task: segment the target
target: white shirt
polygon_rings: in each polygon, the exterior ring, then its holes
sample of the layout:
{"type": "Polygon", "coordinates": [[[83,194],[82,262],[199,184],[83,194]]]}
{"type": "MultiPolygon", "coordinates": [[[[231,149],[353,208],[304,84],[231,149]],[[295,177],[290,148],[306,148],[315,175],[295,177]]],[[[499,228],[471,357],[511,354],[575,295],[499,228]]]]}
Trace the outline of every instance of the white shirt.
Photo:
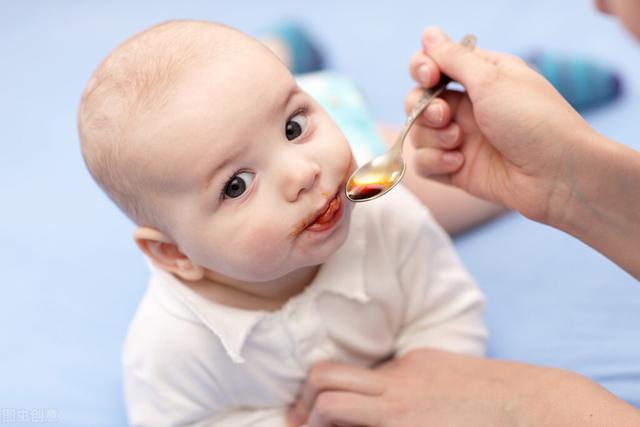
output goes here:
{"type": "Polygon", "coordinates": [[[476,355],[483,355],[486,332],[483,321],[483,296],[461,265],[448,238],[421,204],[403,188],[398,187],[384,197],[354,207],[347,241],[322,266],[311,284],[276,312],[242,310],[214,303],[198,295],[169,273],[153,267],[149,288],[142,301],[130,328],[123,356],[125,390],[130,424],[137,426],[207,425],[240,427],[245,426],[284,427],[287,408],[295,399],[310,367],[319,361],[329,359],[368,367],[393,355],[397,356],[419,347],[429,347],[476,355]]]}

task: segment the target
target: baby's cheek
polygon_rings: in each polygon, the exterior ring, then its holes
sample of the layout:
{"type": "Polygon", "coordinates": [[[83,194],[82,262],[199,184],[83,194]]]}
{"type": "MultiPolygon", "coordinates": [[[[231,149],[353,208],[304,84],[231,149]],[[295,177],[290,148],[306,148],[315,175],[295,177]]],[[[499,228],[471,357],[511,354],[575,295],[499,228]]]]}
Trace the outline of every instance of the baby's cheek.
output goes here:
{"type": "Polygon", "coordinates": [[[267,270],[270,270],[269,265],[281,263],[283,259],[287,254],[286,243],[282,231],[271,225],[266,224],[264,225],[257,225],[251,228],[247,233],[243,233],[242,237],[244,249],[242,252],[247,255],[245,259],[255,267],[262,266],[267,270]]]}
{"type": "Polygon", "coordinates": [[[251,247],[253,247],[256,252],[261,255],[268,253],[277,248],[281,245],[282,237],[281,233],[278,233],[274,228],[266,225],[253,228],[252,232],[248,237],[248,242],[251,247]]]}
{"type": "Polygon", "coordinates": [[[341,160],[336,166],[338,167],[340,172],[343,172],[348,169],[348,175],[355,170],[356,166],[354,155],[348,141],[344,137],[340,132],[339,134],[339,145],[336,149],[339,154],[336,154],[334,159],[337,158],[341,160]]]}

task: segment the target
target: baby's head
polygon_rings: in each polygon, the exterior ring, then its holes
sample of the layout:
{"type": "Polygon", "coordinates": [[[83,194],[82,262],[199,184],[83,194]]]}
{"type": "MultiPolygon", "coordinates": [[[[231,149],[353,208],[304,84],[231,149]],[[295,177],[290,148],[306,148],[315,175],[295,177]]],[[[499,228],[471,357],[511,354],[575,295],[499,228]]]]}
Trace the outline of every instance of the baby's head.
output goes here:
{"type": "Polygon", "coordinates": [[[229,27],[201,21],[172,21],[151,28],[124,42],[104,60],[89,81],[82,98],[79,114],[79,130],[83,155],[93,177],[118,206],[139,226],[134,235],[139,246],[157,265],[187,281],[206,279],[240,283],[272,281],[305,267],[320,264],[343,243],[348,232],[351,204],[346,202],[342,189],[354,166],[349,144],[334,123],[312,98],[300,90],[286,67],[261,43],[229,27]]]}

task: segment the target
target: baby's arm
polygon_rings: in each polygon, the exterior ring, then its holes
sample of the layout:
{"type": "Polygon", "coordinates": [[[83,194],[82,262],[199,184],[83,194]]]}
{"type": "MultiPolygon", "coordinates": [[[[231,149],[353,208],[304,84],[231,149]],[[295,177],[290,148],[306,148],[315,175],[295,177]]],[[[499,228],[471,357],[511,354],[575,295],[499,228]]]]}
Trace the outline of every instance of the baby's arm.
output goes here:
{"type": "Polygon", "coordinates": [[[224,406],[225,397],[223,384],[219,382],[214,373],[209,370],[207,366],[201,364],[196,358],[182,352],[180,348],[158,350],[152,347],[147,354],[127,361],[125,356],[124,378],[129,424],[133,426],[172,426],[176,425],[195,426],[211,425],[224,406]]]}
{"type": "Polygon", "coordinates": [[[127,379],[127,398],[130,425],[143,427],[176,426],[203,427],[207,426],[226,427],[286,427],[286,416],[287,408],[225,408],[221,404],[220,393],[224,393],[224,387],[211,381],[210,377],[203,373],[194,378],[195,372],[178,371],[168,366],[165,368],[173,373],[165,376],[160,384],[157,378],[151,381],[130,375],[127,379]]]}
{"type": "Polygon", "coordinates": [[[202,325],[177,318],[162,312],[154,300],[147,300],[130,331],[124,354],[124,382],[129,424],[133,426],[168,426],[265,427],[286,427],[286,407],[270,408],[250,408],[243,405],[242,390],[251,390],[253,386],[242,366],[234,363],[226,354],[217,337],[202,325]]]}
{"type": "Polygon", "coordinates": [[[406,236],[408,244],[403,245],[400,272],[401,287],[405,294],[405,306],[404,321],[396,342],[397,355],[402,355],[414,349],[428,347],[472,355],[483,355],[485,348],[486,330],[483,317],[484,299],[479,289],[463,267],[448,237],[429,215],[425,213],[425,218],[419,227],[406,236]]]}
{"type": "MultiPolygon", "coordinates": [[[[125,373],[126,393],[130,425],[143,427],[180,426],[202,427],[206,426],[227,427],[286,427],[286,407],[276,408],[252,408],[229,405],[225,393],[225,385],[215,378],[215,373],[203,367],[200,361],[193,359],[179,360],[173,359],[163,367],[158,366],[159,371],[154,375],[148,376],[139,372],[131,371],[125,373]]],[[[249,388],[252,384],[245,384],[249,388]]]]}

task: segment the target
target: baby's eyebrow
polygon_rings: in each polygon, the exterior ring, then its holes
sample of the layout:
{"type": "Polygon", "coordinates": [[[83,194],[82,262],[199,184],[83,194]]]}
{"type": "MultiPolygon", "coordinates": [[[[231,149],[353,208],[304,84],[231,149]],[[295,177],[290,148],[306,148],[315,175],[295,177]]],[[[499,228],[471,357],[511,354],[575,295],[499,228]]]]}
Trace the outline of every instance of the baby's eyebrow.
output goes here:
{"type": "Polygon", "coordinates": [[[294,85],[289,91],[287,95],[284,99],[282,103],[277,104],[274,108],[272,112],[272,116],[277,116],[281,111],[285,109],[290,102],[292,98],[301,92],[300,88],[296,85],[294,85]]]}
{"type": "Polygon", "coordinates": [[[212,168],[210,170],[206,177],[205,183],[204,190],[207,191],[215,179],[219,172],[221,170],[228,164],[235,160],[241,153],[237,151],[233,154],[224,156],[222,160],[212,168]]]}

